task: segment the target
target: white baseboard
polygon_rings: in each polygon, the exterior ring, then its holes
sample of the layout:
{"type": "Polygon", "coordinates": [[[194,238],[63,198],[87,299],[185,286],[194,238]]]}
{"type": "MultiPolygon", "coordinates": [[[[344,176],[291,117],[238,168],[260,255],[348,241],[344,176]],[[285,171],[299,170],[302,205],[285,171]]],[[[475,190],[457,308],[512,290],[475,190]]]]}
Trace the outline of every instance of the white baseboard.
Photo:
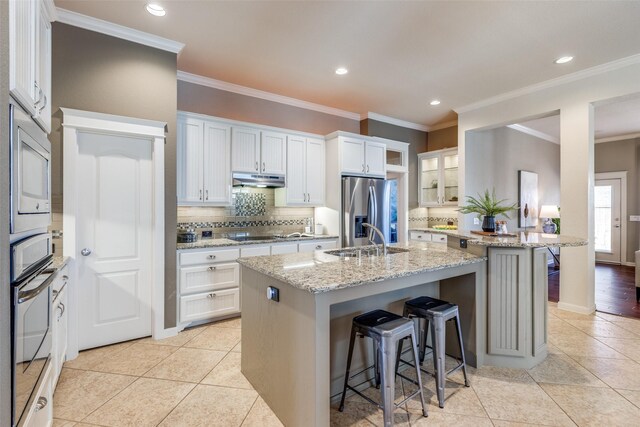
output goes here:
{"type": "Polygon", "coordinates": [[[635,262],[622,262],[621,265],[633,267],[635,267],[635,262]]]}
{"type": "Polygon", "coordinates": [[[152,337],[154,340],[158,340],[167,338],[172,337],[177,335],[179,331],[178,327],[174,327],[172,328],[164,329],[157,331],[153,333],[152,337]]]}
{"type": "Polygon", "coordinates": [[[586,315],[594,313],[596,309],[595,305],[588,307],[562,302],[560,300],[557,307],[562,310],[569,311],[586,315]]]}

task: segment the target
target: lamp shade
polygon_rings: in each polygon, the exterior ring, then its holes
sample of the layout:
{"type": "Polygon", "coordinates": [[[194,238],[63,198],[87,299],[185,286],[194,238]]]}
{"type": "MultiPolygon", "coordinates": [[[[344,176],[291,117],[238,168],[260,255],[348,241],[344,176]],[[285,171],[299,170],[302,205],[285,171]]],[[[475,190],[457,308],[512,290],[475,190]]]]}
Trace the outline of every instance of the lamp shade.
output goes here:
{"type": "Polygon", "coordinates": [[[560,218],[560,216],[558,206],[554,205],[542,205],[540,210],[539,217],[542,218],[560,218]]]}

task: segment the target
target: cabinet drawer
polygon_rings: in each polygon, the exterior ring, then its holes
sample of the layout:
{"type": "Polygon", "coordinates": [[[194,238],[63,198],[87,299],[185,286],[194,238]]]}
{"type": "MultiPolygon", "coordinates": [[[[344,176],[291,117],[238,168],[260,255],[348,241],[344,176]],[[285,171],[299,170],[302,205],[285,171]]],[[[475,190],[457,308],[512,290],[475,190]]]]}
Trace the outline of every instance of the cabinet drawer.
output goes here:
{"type": "Polygon", "coordinates": [[[443,234],[433,234],[431,235],[431,239],[433,242],[437,242],[446,243],[447,241],[447,236],[443,234]]]}
{"type": "Polygon", "coordinates": [[[243,257],[266,256],[270,255],[270,246],[249,246],[240,248],[240,256],[243,257]]]}
{"type": "Polygon", "coordinates": [[[271,246],[271,254],[274,255],[296,253],[298,252],[298,244],[294,243],[290,244],[285,244],[275,245],[271,246]]]}
{"type": "Polygon", "coordinates": [[[239,288],[234,288],[225,290],[205,293],[188,296],[184,296],[180,298],[180,322],[189,322],[213,318],[221,316],[240,312],[240,292],[239,288]]]}
{"type": "Polygon", "coordinates": [[[180,254],[180,266],[200,264],[207,264],[221,262],[235,261],[239,256],[239,249],[235,248],[233,249],[226,249],[196,252],[184,252],[180,254]]]}
{"type": "Polygon", "coordinates": [[[44,374],[43,379],[37,391],[36,396],[26,417],[23,425],[26,427],[35,427],[48,426],[52,425],[53,419],[53,390],[52,379],[53,367],[51,363],[44,374]]]}
{"type": "Polygon", "coordinates": [[[337,247],[337,242],[334,240],[326,240],[321,241],[317,241],[301,243],[299,245],[299,252],[312,252],[316,250],[322,250],[333,249],[337,247]]]}
{"type": "Polygon", "coordinates": [[[411,240],[422,241],[432,241],[432,237],[431,233],[421,232],[411,232],[410,234],[410,238],[411,240]]]}
{"type": "Polygon", "coordinates": [[[181,294],[186,294],[235,287],[239,286],[239,265],[236,262],[212,265],[202,265],[190,267],[180,267],[180,290],[181,294]]]}

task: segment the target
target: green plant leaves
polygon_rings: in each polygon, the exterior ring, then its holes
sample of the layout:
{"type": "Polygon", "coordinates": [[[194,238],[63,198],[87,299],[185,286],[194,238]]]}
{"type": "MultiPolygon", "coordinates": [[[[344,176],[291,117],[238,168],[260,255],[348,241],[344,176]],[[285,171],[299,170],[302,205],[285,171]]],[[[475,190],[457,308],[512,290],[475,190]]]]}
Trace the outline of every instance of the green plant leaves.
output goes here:
{"type": "Polygon", "coordinates": [[[494,188],[491,194],[488,189],[482,194],[479,193],[477,197],[467,196],[467,205],[461,207],[457,210],[464,214],[476,214],[479,216],[495,216],[502,215],[509,218],[508,212],[519,208],[517,203],[509,205],[503,205],[506,199],[497,200],[494,188]]]}

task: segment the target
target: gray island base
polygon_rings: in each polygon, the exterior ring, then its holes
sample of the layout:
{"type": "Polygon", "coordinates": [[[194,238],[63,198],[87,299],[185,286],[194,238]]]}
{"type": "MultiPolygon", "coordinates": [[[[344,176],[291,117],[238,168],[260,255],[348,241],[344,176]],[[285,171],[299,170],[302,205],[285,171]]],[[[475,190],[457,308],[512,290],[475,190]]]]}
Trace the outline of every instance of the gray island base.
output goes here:
{"type": "MultiPolygon", "coordinates": [[[[285,425],[329,426],[330,405],[339,399],[344,377],[352,317],[369,310],[382,308],[400,314],[405,300],[424,295],[447,300],[459,306],[467,363],[473,366],[490,365],[529,368],[546,358],[546,269],[543,277],[532,268],[537,256],[542,261],[544,248],[517,247],[499,249],[520,251],[507,254],[495,253],[487,247],[469,245],[469,250],[461,250],[450,246],[458,243],[454,237],[449,245],[411,242],[404,246],[408,251],[382,257],[342,258],[321,252],[240,259],[242,295],[242,372],[285,425]],[[266,298],[269,286],[279,289],[279,302],[266,298]]],[[[362,339],[357,342],[351,372],[356,372],[372,363],[373,350],[370,340],[362,339]]],[[[447,352],[456,356],[454,325],[447,325],[447,352]]],[[[369,387],[372,383],[366,382],[361,388],[369,387]]]]}

